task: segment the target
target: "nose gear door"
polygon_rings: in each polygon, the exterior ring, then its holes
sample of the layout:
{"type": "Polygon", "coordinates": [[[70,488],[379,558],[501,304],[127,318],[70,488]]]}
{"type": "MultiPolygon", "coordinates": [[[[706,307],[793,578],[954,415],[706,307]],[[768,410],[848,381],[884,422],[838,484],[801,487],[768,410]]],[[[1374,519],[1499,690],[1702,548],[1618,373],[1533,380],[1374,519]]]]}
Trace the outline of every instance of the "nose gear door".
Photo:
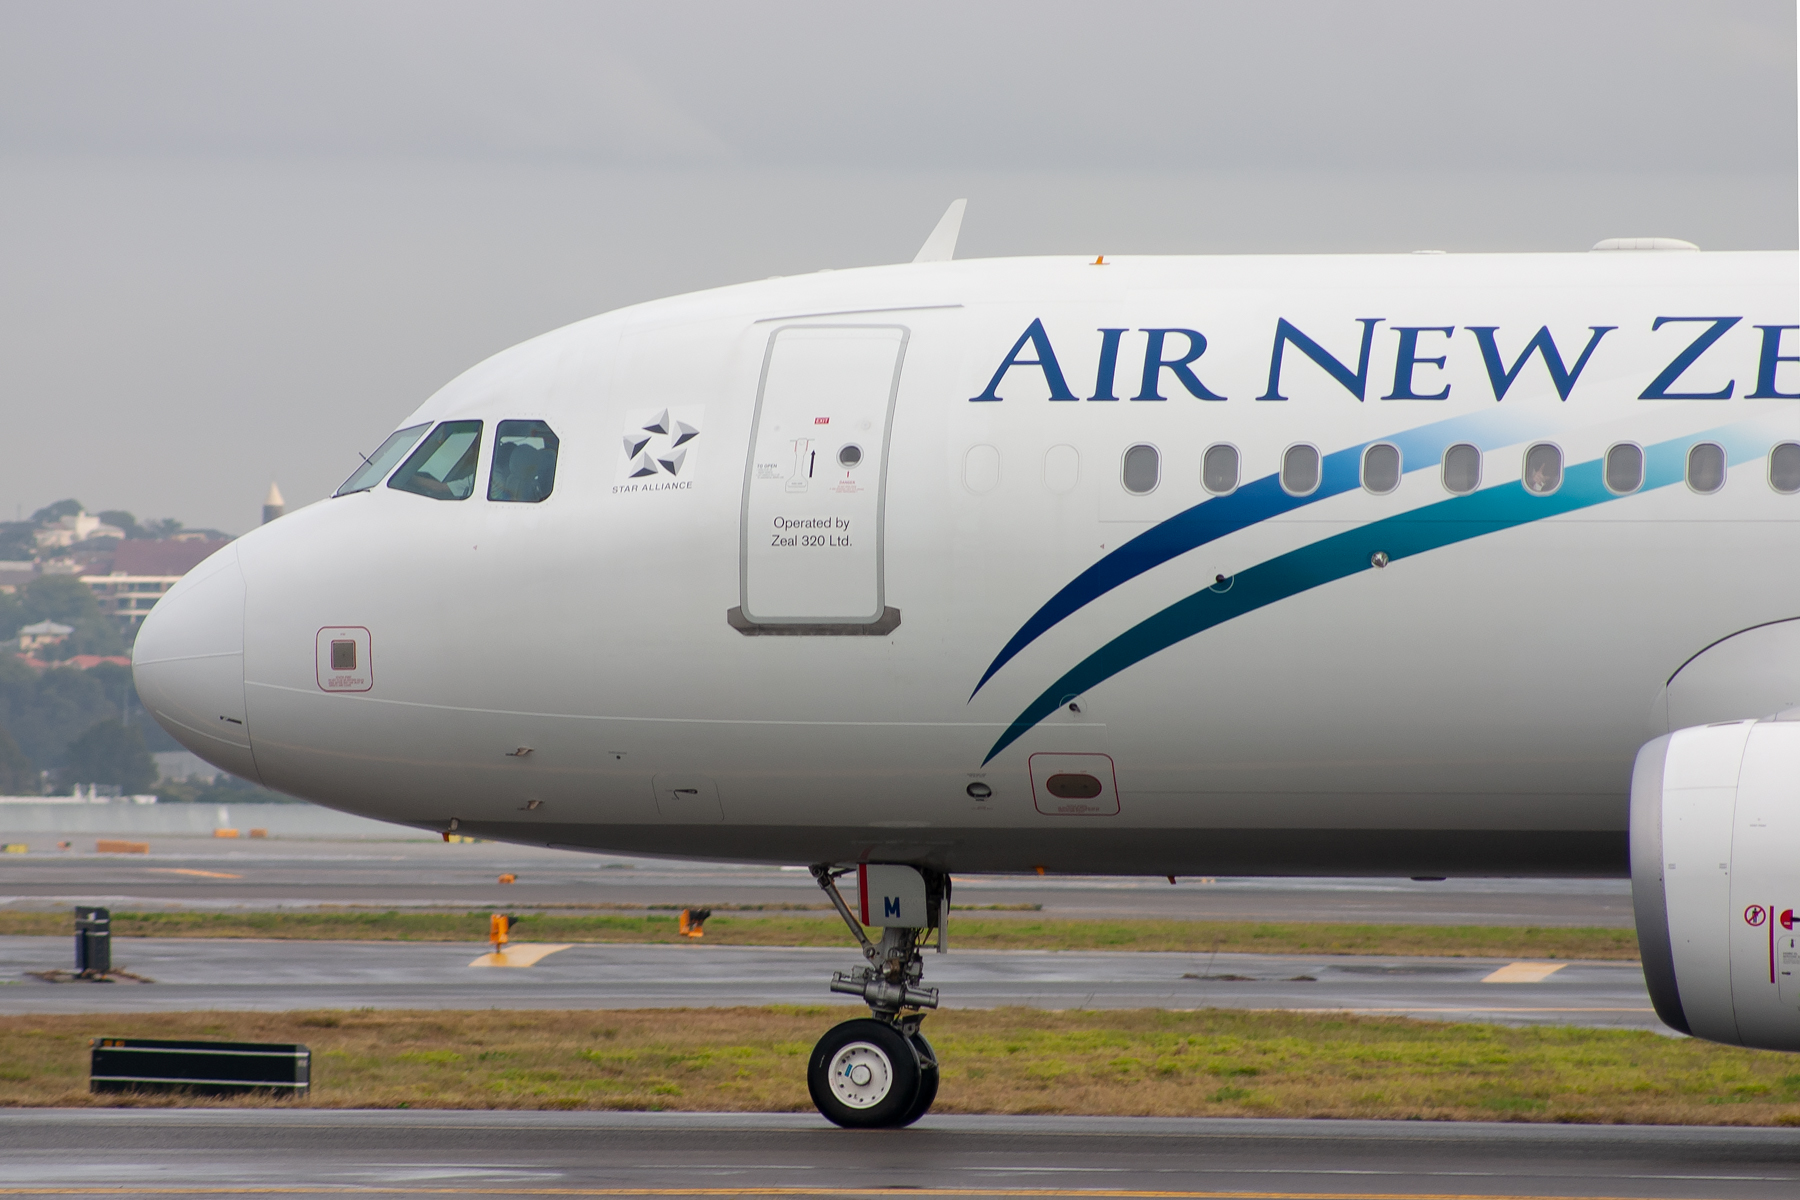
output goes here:
{"type": "Polygon", "coordinates": [[[894,406],[909,330],[897,325],[794,325],[773,331],[765,355],[746,468],[741,521],[740,606],[727,616],[743,633],[886,633],[899,624],[899,613],[886,605],[883,549],[887,461],[894,406]]]}

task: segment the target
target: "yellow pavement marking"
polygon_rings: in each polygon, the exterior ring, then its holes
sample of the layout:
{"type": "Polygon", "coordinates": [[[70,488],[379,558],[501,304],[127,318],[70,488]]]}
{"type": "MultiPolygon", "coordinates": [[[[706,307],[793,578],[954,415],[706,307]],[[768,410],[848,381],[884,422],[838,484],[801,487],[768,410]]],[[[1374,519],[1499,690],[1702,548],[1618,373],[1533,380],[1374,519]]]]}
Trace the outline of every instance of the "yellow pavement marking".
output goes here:
{"type": "Polygon", "coordinates": [[[1445,1014],[1506,1012],[1511,1013],[1649,1013],[1655,1010],[1649,1006],[1627,1007],[1576,1006],[1548,1007],[1489,1005],[1454,1007],[1420,1005],[1400,1007],[1330,1007],[1308,1008],[1254,1009],[1248,1011],[1259,1011],[1305,1013],[1396,1014],[1441,1013],[1445,1014]]]}
{"type": "Polygon", "coordinates": [[[510,943],[499,953],[484,954],[474,959],[468,966],[475,967],[530,967],[549,955],[570,948],[572,944],[538,944],[510,943]]]}
{"type": "Polygon", "coordinates": [[[243,875],[230,873],[216,872],[196,869],[174,868],[146,868],[147,871],[154,873],[169,873],[210,878],[233,879],[241,879],[243,875]]]}
{"type": "Polygon", "coordinates": [[[1088,1188],[876,1188],[808,1187],[652,1188],[529,1188],[392,1185],[133,1187],[63,1185],[44,1187],[0,1187],[0,1195],[426,1195],[624,1197],[863,1197],[1083,1197],[1125,1200],[1427,1200],[1644,1200],[1635,1196],[1564,1196],[1545,1194],[1396,1192],[1392,1193],[1227,1191],[1198,1191],[1088,1188]]]}
{"type": "Polygon", "coordinates": [[[1481,981],[1487,983],[1530,983],[1541,982],[1568,964],[1565,962],[1515,962],[1492,972],[1481,981]]]}

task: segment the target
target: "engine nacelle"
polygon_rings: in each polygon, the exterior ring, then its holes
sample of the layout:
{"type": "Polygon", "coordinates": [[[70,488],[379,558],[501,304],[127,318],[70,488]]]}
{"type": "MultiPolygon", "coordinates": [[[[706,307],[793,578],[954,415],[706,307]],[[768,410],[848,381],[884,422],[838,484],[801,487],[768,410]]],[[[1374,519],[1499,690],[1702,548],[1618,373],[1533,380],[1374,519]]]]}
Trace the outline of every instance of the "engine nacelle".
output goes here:
{"type": "Polygon", "coordinates": [[[1656,1012],[1668,1026],[1707,1040],[1758,1048],[1800,1051],[1800,936],[1795,913],[1800,907],[1800,711],[1765,720],[1750,720],[1682,729],[1645,745],[1637,756],[1632,785],[1630,832],[1633,898],[1644,971],[1656,1012]]]}

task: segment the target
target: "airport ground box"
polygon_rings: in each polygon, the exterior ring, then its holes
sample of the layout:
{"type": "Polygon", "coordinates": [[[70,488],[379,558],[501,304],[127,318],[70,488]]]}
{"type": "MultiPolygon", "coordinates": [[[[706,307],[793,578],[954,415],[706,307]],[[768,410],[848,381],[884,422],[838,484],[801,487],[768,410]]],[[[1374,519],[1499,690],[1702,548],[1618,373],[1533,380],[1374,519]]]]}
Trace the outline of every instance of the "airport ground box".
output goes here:
{"type": "Polygon", "coordinates": [[[100,1093],[144,1091],[179,1091],[202,1095],[225,1095],[259,1091],[279,1095],[306,1095],[310,1087],[310,1050],[305,1045],[98,1037],[91,1041],[90,1091],[100,1093]]]}

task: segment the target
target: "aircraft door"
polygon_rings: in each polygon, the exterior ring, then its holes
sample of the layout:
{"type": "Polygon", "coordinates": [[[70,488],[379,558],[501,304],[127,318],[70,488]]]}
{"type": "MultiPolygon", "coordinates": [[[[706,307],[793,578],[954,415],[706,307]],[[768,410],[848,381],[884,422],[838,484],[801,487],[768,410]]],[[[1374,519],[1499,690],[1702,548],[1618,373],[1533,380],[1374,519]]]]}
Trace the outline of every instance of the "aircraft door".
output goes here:
{"type": "Polygon", "coordinates": [[[745,633],[887,633],[898,623],[898,613],[886,607],[883,550],[887,453],[895,399],[909,333],[905,327],[881,325],[786,326],[773,332],[765,356],[746,469],[741,522],[740,609],[730,614],[731,623],[745,633]]]}

